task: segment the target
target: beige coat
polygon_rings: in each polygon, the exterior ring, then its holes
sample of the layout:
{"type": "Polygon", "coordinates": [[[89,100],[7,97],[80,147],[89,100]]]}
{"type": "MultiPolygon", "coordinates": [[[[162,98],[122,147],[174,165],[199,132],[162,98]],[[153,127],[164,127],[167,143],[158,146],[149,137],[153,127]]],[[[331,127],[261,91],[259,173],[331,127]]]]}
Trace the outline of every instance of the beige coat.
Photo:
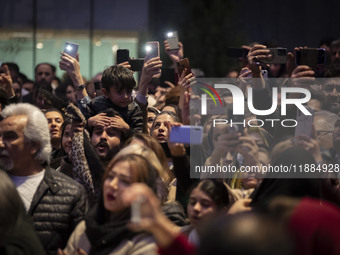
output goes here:
{"type": "MultiPolygon", "coordinates": [[[[158,254],[157,251],[157,247],[154,240],[152,236],[145,234],[141,234],[136,236],[130,240],[124,240],[114,249],[108,254],[111,255],[154,255],[158,254]]],[[[66,248],[63,250],[71,255],[77,255],[76,248],[80,248],[84,250],[89,254],[91,247],[91,245],[86,235],[86,226],[85,221],[81,221],[77,226],[71,235],[69,239],[66,248]]]]}

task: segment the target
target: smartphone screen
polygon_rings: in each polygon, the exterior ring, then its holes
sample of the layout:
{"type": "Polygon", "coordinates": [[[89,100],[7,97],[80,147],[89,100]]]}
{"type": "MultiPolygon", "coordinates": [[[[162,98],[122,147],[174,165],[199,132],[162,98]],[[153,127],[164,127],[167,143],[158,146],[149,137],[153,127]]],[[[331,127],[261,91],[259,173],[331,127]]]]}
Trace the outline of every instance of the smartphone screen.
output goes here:
{"type": "Polygon", "coordinates": [[[117,51],[117,55],[116,53],[117,57],[116,55],[117,64],[119,64],[125,62],[129,60],[129,50],[127,49],[120,49],[118,50],[117,51]]]}
{"type": "Polygon", "coordinates": [[[296,54],[296,64],[299,65],[306,65],[311,67],[315,69],[316,65],[325,64],[326,62],[326,53],[325,49],[321,48],[315,49],[309,48],[311,49],[306,48],[308,49],[302,49],[297,51],[296,54]]]}
{"type": "Polygon", "coordinates": [[[160,53],[159,52],[159,42],[157,41],[146,42],[146,51],[145,62],[153,58],[158,57],[159,57],[160,53]]]}
{"type": "Polygon", "coordinates": [[[169,32],[165,34],[166,38],[167,41],[170,47],[170,50],[178,50],[179,48],[178,44],[179,44],[178,34],[177,31],[172,31],[170,32],[169,32]]]}
{"type": "Polygon", "coordinates": [[[202,143],[203,133],[203,127],[201,126],[193,126],[182,125],[182,126],[171,127],[170,138],[170,142],[178,143],[191,144],[200,144],[202,143]]]}
{"type": "Polygon", "coordinates": [[[64,53],[66,53],[74,58],[76,58],[79,46],[78,44],[70,42],[66,42],[65,44],[64,53]]]}

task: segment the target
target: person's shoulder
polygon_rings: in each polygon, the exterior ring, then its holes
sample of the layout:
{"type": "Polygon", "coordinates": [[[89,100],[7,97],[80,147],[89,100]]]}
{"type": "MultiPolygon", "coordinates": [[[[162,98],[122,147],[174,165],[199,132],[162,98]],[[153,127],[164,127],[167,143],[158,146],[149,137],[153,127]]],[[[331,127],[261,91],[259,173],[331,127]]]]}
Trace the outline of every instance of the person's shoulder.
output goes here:
{"type": "Polygon", "coordinates": [[[132,250],[131,248],[130,254],[158,254],[157,251],[157,245],[155,240],[153,236],[147,233],[140,233],[132,238],[130,241],[132,245],[132,250]]]}
{"type": "Polygon", "coordinates": [[[61,188],[78,189],[83,189],[82,185],[73,179],[66,175],[62,173],[51,168],[50,168],[46,171],[49,171],[51,176],[52,176],[53,181],[55,181],[61,188]]]}

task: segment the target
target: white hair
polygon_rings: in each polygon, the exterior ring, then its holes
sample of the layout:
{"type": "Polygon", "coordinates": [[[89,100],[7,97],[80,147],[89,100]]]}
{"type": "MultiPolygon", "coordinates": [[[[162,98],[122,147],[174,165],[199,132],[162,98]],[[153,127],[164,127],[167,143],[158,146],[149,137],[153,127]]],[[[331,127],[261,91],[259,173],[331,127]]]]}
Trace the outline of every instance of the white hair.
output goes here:
{"type": "Polygon", "coordinates": [[[20,103],[16,104],[11,104],[7,106],[1,113],[2,118],[7,118],[11,116],[23,115],[27,116],[27,122],[24,128],[24,136],[26,141],[37,142],[40,146],[40,147],[36,155],[35,159],[40,160],[42,164],[49,164],[50,160],[50,157],[52,149],[50,141],[50,134],[47,120],[45,116],[41,110],[35,106],[27,103],[20,103]]]}

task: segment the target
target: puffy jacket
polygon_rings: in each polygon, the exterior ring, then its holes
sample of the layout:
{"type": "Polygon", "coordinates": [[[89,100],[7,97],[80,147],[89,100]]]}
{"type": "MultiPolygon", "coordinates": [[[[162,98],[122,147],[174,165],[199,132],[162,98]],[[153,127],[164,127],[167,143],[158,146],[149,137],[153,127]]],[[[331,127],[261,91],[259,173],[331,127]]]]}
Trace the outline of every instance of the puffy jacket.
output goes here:
{"type": "Polygon", "coordinates": [[[121,116],[124,120],[130,127],[133,132],[143,132],[143,114],[140,108],[136,102],[132,101],[126,108],[122,108],[115,105],[109,99],[104,96],[99,96],[92,100],[91,101],[88,96],[81,100],[77,101],[77,105],[85,117],[87,119],[100,113],[107,112],[109,108],[117,114],[121,116]]]}
{"type": "Polygon", "coordinates": [[[32,217],[34,227],[45,249],[48,254],[56,254],[58,248],[64,248],[66,245],[69,237],[77,225],[84,217],[86,209],[86,197],[84,188],[78,183],[65,175],[54,170],[46,166],[45,174],[35,193],[29,210],[28,215],[32,217]]]}

